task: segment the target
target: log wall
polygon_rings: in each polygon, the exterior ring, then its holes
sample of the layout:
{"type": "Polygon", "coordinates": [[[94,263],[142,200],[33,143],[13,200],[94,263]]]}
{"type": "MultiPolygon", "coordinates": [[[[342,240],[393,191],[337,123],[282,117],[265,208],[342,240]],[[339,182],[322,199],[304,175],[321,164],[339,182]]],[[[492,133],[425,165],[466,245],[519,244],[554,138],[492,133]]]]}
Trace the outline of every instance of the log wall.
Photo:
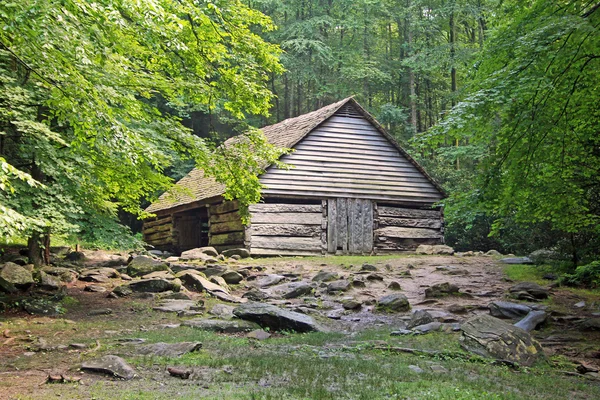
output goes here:
{"type": "Polygon", "coordinates": [[[246,244],[250,249],[252,255],[321,255],[326,246],[326,222],[324,223],[324,217],[323,204],[288,204],[278,203],[264,204],[250,205],[251,224],[246,230],[246,244]]]}
{"type": "Polygon", "coordinates": [[[245,247],[245,228],[241,221],[241,217],[239,213],[239,205],[237,201],[226,201],[209,207],[209,246],[215,247],[219,252],[227,249],[245,247]]]}
{"type": "Polygon", "coordinates": [[[443,231],[444,226],[443,221],[443,215],[441,210],[431,210],[413,209],[385,206],[376,206],[374,216],[376,229],[374,233],[375,239],[375,248],[378,253],[400,251],[410,251],[414,250],[421,244],[442,244],[444,240],[443,231]]]}
{"type": "Polygon", "coordinates": [[[173,243],[173,234],[172,236],[173,223],[171,215],[164,215],[162,216],[158,216],[144,221],[142,231],[144,241],[158,249],[163,250],[171,250],[173,243]]]}

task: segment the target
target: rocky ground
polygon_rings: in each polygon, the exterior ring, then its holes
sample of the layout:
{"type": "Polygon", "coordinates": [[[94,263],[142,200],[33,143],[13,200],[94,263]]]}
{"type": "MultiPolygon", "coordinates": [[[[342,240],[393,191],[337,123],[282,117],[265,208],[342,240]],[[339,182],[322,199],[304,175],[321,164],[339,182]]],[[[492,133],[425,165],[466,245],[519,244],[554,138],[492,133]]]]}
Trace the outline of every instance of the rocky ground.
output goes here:
{"type": "MultiPolygon", "coordinates": [[[[0,270],[0,286],[7,294],[0,298],[6,310],[0,316],[0,398],[45,398],[51,395],[86,398],[150,398],[198,396],[213,398],[384,398],[428,398],[392,385],[394,374],[403,373],[409,382],[430,381],[433,398],[478,398],[488,386],[502,394],[506,384],[493,368],[507,368],[517,374],[527,373],[531,385],[539,371],[539,381],[531,389],[519,388],[511,395],[490,398],[527,398],[548,389],[546,379],[562,381],[571,398],[595,398],[600,392],[597,373],[600,362],[600,294],[556,288],[552,281],[514,282],[509,279],[498,255],[406,255],[400,256],[249,259],[243,250],[220,254],[209,248],[191,250],[177,257],[159,253],[133,256],[95,252],[56,252],[52,266],[35,272],[17,256],[0,270]],[[474,395],[456,396],[449,386],[474,395]],[[376,379],[371,390],[359,381],[376,379]],[[468,379],[471,373],[483,378],[468,379]]],[[[549,392],[548,398],[561,398],[561,392],[549,392]]]]}

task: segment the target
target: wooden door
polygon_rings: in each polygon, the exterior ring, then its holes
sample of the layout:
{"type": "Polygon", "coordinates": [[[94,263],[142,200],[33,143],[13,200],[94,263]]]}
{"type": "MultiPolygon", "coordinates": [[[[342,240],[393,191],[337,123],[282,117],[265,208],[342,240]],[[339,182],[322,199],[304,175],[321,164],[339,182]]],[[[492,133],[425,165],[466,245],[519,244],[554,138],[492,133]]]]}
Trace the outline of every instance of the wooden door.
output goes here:
{"type": "Polygon", "coordinates": [[[339,252],[346,254],[353,254],[370,253],[373,248],[373,204],[371,200],[338,198],[328,200],[327,235],[327,245],[329,254],[339,252]]]}

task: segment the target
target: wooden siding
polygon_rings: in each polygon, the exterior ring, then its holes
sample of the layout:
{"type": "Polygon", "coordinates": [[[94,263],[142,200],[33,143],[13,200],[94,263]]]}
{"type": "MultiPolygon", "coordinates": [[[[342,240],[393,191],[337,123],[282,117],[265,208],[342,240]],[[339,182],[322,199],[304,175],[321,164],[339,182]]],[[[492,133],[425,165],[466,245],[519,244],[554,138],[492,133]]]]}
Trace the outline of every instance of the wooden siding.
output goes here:
{"type": "Polygon", "coordinates": [[[291,204],[277,203],[265,204],[252,204],[249,209],[251,216],[251,225],[246,228],[246,244],[250,247],[251,255],[321,255],[324,248],[325,232],[324,232],[322,204],[291,204]]]}
{"type": "Polygon", "coordinates": [[[369,199],[412,204],[416,206],[429,206],[443,197],[438,189],[367,120],[358,114],[342,110],[322,123],[295,146],[295,152],[282,158],[283,162],[294,166],[291,170],[285,170],[271,167],[259,179],[266,187],[263,191],[264,196],[304,196],[316,198],[346,198],[369,199]]]}
{"type": "Polygon", "coordinates": [[[377,228],[374,233],[375,239],[375,251],[379,253],[399,251],[410,251],[415,249],[421,244],[439,244],[443,243],[443,218],[441,210],[431,210],[413,209],[384,206],[377,206],[375,214],[375,224],[377,228]]]}
{"type": "Polygon", "coordinates": [[[173,227],[173,223],[171,215],[164,215],[149,219],[144,221],[142,231],[144,241],[158,249],[165,250],[170,250],[173,244],[172,231],[173,227]]]}
{"type": "Polygon", "coordinates": [[[215,247],[219,252],[227,249],[245,247],[245,227],[242,223],[239,211],[239,205],[237,201],[225,201],[215,205],[211,205],[209,209],[209,246],[215,247]]]}
{"type": "Polygon", "coordinates": [[[353,199],[338,198],[328,200],[327,214],[327,251],[330,253],[357,254],[370,253],[373,248],[373,204],[371,200],[353,199]]]}

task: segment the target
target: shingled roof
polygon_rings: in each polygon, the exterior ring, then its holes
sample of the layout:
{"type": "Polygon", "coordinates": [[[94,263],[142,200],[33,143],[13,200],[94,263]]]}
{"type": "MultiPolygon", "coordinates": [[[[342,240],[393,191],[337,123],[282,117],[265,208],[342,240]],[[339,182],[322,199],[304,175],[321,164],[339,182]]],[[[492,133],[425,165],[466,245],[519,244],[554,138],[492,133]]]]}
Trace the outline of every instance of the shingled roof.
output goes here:
{"type": "MultiPolygon", "coordinates": [[[[428,178],[443,195],[443,190],[422,168],[415,160],[410,157],[373,117],[356,102],[353,98],[349,97],[309,113],[297,117],[286,119],[276,124],[260,128],[268,141],[275,146],[283,148],[292,148],[315,128],[326,120],[348,103],[352,103],[361,114],[369,121],[413,164],[428,178]]],[[[154,213],[219,196],[225,192],[225,186],[210,177],[205,177],[203,171],[195,168],[175,184],[175,190],[166,192],[147,208],[147,212],[154,213]]],[[[226,140],[225,145],[234,141],[236,137],[226,140]]]]}

